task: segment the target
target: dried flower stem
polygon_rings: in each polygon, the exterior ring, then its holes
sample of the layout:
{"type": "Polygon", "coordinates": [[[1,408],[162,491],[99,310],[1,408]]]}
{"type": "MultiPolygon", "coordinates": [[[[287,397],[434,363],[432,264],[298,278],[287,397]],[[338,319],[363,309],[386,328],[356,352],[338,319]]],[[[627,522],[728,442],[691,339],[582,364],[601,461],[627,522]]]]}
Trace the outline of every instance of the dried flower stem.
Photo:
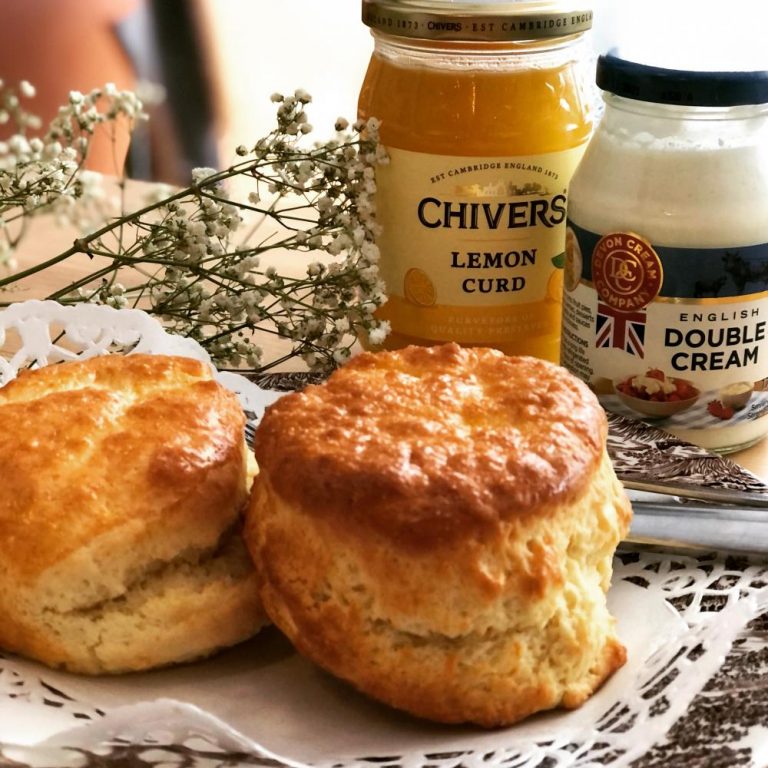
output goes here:
{"type": "Polygon", "coordinates": [[[292,356],[301,356],[311,370],[328,369],[346,360],[358,335],[365,334],[375,343],[382,341],[389,328],[372,314],[386,300],[377,267],[374,167],[387,159],[377,142],[377,121],[354,125],[354,133],[344,133],[346,121],[337,122],[337,139],[308,149],[300,146],[297,138],[311,131],[304,108],[311,98],[303,90],[288,98],[276,93],[277,127],[252,148],[238,147],[237,154],[244,158],[225,170],[197,169],[188,188],[164,191],[141,208],[101,222],[98,227],[81,219],[82,209],[104,198],[87,190],[95,183],[82,169],[90,136],[98,124],[140,119],[143,113],[137,98],[108,87],[85,96],[75,93],[42,139],[25,139],[30,123],[11,97],[19,132],[0,148],[0,259],[11,257],[29,217],[46,211],[91,227],[64,252],[46,261],[0,279],[0,290],[23,285],[24,280],[81,253],[95,261],[93,271],[48,296],[62,303],[97,302],[117,307],[139,307],[161,318],[168,330],[191,337],[205,347],[218,365],[264,370],[292,356]],[[321,259],[308,264],[304,278],[279,274],[275,266],[260,267],[264,255],[285,259],[292,250],[303,256],[317,251],[321,259]],[[290,340],[292,351],[278,361],[265,361],[254,337],[256,330],[290,340]],[[246,179],[250,189],[244,199],[231,198],[227,183],[246,179]],[[246,217],[259,219],[237,243],[233,242],[246,217]],[[9,224],[20,220],[20,230],[10,236],[9,224]],[[95,105],[106,98],[108,108],[100,112],[95,105]],[[259,242],[265,221],[273,222],[259,242]]]}

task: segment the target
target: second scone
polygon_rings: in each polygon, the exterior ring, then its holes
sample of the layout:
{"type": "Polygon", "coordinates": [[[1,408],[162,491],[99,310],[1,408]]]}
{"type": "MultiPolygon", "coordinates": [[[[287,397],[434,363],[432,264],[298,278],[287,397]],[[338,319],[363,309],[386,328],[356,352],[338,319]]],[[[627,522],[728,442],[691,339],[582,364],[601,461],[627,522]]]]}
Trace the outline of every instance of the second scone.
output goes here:
{"type": "Polygon", "coordinates": [[[496,351],[446,346],[359,355],[322,385],[285,397],[269,408],[257,432],[256,456],[260,469],[246,522],[246,539],[260,574],[262,599],[270,617],[304,655],[372,697],[422,717],[444,722],[472,722],[487,726],[507,725],[544,708],[579,706],[626,658],[606,605],[613,551],[627,529],[632,511],[605,452],[606,419],[596,399],[582,383],[557,366],[531,358],[506,356],[496,351]]]}

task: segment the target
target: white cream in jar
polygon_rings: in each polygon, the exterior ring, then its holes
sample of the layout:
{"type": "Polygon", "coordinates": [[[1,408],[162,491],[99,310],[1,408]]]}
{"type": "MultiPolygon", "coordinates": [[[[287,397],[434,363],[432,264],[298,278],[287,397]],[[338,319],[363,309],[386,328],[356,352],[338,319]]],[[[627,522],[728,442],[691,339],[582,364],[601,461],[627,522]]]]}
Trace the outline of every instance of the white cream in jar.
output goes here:
{"type": "Polygon", "coordinates": [[[653,418],[656,425],[696,444],[726,453],[754,443],[768,432],[768,72],[732,73],[683,72],[650,67],[608,56],[598,61],[598,84],[605,92],[606,111],[572,180],[569,193],[561,362],[593,386],[606,409],[642,419],[653,418]],[[643,398],[668,405],[649,408],[620,392],[634,378],[646,379],[654,377],[688,382],[684,394],[662,386],[643,389],[643,398]]]}

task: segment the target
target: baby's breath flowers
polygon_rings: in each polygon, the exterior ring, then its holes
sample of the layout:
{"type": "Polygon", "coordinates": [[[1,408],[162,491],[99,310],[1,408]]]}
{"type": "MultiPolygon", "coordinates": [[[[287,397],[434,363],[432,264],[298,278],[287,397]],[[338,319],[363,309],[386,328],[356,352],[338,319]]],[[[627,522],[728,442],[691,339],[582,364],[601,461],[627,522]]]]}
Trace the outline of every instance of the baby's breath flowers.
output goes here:
{"type": "Polygon", "coordinates": [[[24,80],[17,89],[9,87],[0,80],[0,126],[8,126],[14,131],[8,140],[0,141],[0,264],[14,269],[13,253],[30,217],[42,213],[53,213],[59,220],[76,222],[82,226],[103,217],[107,212],[103,206],[103,192],[100,175],[82,169],[93,136],[99,125],[114,131],[122,120],[128,121],[128,130],[145,117],[140,100],[131,91],[119,91],[112,85],[83,94],[76,91],[70,93],[68,103],[63,105],[44,133],[37,135],[42,126],[41,120],[24,107],[23,100],[35,97],[35,88],[24,80]]]}
{"type": "MultiPolygon", "coordinates": [[[[378,142],[378,123],[374,120],[352,125],[339,118],[334,140],[306,147],[300,139],[312,131],[305,109],[312,97],[301,89],[293,95],[272,94],[277,108],[277,127],[251,147],[237,147],[238,161],[225,170],[197,168],[187,189],[158,189],[142,209],[123,213],[79,238],[69,250],[25,271],[0,278],[0,289],[22,285],[29,276],[81,253],[93,260],[90,273],[47,297],[63,303],[96,302],[118,307],[139,307],[159,317],[170,331],[191,337],[205,347],[217,365],[264,370],[289,357],[300,355],[311,370],[327,370],[347,360],[357,336],[365,333],[373,343],[381,343],[389,328],[372,314],[386,299],[379,273],[374,198],[374,166],[387,160],[378,142]],[[256,329],[288,340],[290,352],[278,360],[266,360],[253,337],[256,329]],[[287,259],[307,259],[304,273],[279,268],[287,259]],[[240,195],[233,188],[242,183],[248,189],[240,195]]],[[[13,221],[44,209],[59,213],[84,190],[87,178],[81,168],[92,120],[140,119],[141,104],[108,87],[98,95],[109,100],[107,110],[97,111],[94,98],[75,94],[36,148],[21,152],[8,148],[0,160],[0,239],[13,221]]],[[[17,237],[5,236],[6,250],[15,247],[17,237]]]]}

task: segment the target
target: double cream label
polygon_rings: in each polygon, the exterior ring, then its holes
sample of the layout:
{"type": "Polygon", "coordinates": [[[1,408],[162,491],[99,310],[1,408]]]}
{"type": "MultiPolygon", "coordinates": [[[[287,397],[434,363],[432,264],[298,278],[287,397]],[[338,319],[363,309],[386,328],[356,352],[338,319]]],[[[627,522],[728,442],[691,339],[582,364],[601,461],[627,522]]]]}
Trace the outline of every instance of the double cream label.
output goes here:
{"type": "Polygon", "coordinates": [[[706,440],[709,430],[738,430],[734,444],[746,443],[765,429],[763,420],[768,418],[768,244],[725,248],[680,248],[657,246],[635,232],[592,233],[569,220],[566,236],[566,254],[561,363],[590,384],[607,409],[639,418],[656,420],[662,427],[698,444],[723,445],[722,439],[706,440]]]}
{"type": "Polygon", "coordinates": [[[382,253],[380,269],[395,309],[393,328],[423,338],[469,342],[497,342],[515,338],[522,333],[536,335],[551,332],[559,314],[563,274],[567,184],[582,153],[582,148],[551,154],[522,157],[464,157],[424,154],[390,147],[390,164],[377,170],[377,215],[384,227],[379,242],[382,253]],[[477,314],[478,309],[488,310],[484,317],[477,314]]]}

